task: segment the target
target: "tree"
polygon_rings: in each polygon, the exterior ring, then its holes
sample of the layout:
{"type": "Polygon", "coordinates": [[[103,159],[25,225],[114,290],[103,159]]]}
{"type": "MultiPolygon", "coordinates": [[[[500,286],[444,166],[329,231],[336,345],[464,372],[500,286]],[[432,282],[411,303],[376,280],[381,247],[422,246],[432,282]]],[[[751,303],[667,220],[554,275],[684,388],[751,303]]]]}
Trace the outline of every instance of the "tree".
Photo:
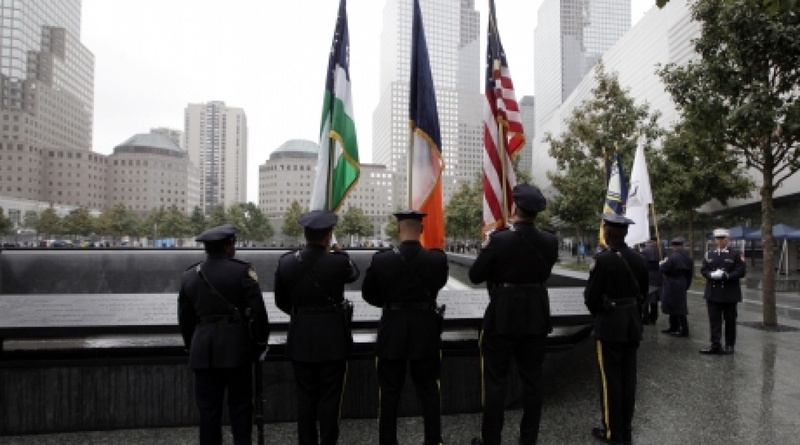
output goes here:
{"type": "Polygon", "coordinates": [[[249,202],[244,205],[245,213],[245,224],[248,235],[252,241],[260,242],[272,237],[274,234],[274,230],[269,221],[261,210],[255,203],[249,202]]]}
{"type": "Polygon", "coordinates": [[[630,172],[634,152],[640,137],[644,138],[645,148],[650,148],[653,141],[663,132],[657,124],[659,113],[650,113],[648,104],[637,105],[627,89],[622,89],[616,73],[607,74],[601,60],[595,68],[596,85],[592,90],[592,96],[575,108],[567,122],[567,130],[558,138],[547,132],[544,140],[550,144],[549,154],[556,160],[558,170],[547,174],[558,194],[550,201],[550,212],[566,224],[577,229],[579,233],[585,230],[598,230],[600,223],[599,217],[607,188],[604,171],[606,160],[615,151],[619,152],[625,166],[625,171],[630,172]]]}
{"type": "Polygon", "coordinates": [[[355,235],[365,237],[372,235],[374,231],[373,225],[369,218],[364,213],[363,209],[350,205],[349,204],[337,226],[337,231],[345,235],[355,235]]]}
{"type": "MultiPolygon", "coordinates": [[[[764,7],[765,5],[767,10],[770,14],[779,14],[790,13],[798,4],[798,0],[763,0],[764,7]]],[[[656,0],[656,7],[662,8],[670,1],[668,0],[656,0]]],[[[729,2],[736,0],[728,0],[729,2]]]]}
{"type": "Polygon", "coordinates": [[[52,205],[43,211],[39,217],[37,223],[36,230],[38,234],[42,235],[46,238],[52,235],[57,235],[61,233],[61,219],[55,210],[52,205]]]}
{"type": "MultiPolygon", "coordinates": [[[[385,235],[395,242],[399,241],[399,234],[397,224],[397,220],[393,213],[387,214],[387,224],[385,230],[385,235]]],[[[394,213],[402,211],[401,206],[397,205],[394,213]]],[[[424,219],[423,222],[424,225],[424,219]]]]}
{"type": "Polygon", "coordinates": [[[4,235],[10,233],[13,225],[11,219],[5,216],[4,208],[0,207],[0,235],[4,235]]]}
{"type": "Polygon", "coordinates": [[[106,209],[101,213],[98,222],[98,228],[100,233],[111,237],[115,241],[123,236],[133,236],[143,232],[144,225],[136,214],[130,210],[122,203],[119,203],[114,206],[106,209]]]}
{"type": "Polygon", "coordinates": [[[192,211],[190,218],[190,222],[193,234],[198,235],[205,231],[208,228],[206,218],[202,210],[199,206],[195,206],[192,211]]]}
{"type": "MultiPolygon", "coordinates": [[[[800,168],[800,43],[800,13],[795,7],[776,15],[766,3],[744,0],[698,0],[692,7],[692,18],[701,24],[701,36],[693,42],[700,58],[684,66],[668,65],[659,71],[685,122],[690,122],[694,128],[705,126],[709,138],[726,146],[742,159],[746,167],[761,173],[760,193],[762,214],[761,226],[764,246],[772,246],[775,241],[771,231],[774,221],[773,197],[776,189],[800,168]]],[[[773,248],[764,248],[763,310],[764,324],[770,327],[777,326],[775,294],[775,260],[773,248]]]]}
{"type": "Polygon", "coordinates": [[[223,205],[220,204],[213,207],[212,211],[207,220],[207,227],[211,228],[220,226],[229,222],[228,215],[223,205]]]}
{"type": "Polygon", "coordinates": [[[297,243],[297,239],[303,232],[303,227],[299,224],[298,219],[303,212],[303,209],[295,199],[285,213],[283,225],[281,230],[284,235],[295,238],[295,242],[297,243]]]}
{"type": "Polygon", "coordinates": [[[23,216],[22,227],[28,229],[36,230],[39,218],[39,214],[33,210],[27,210],[23,216]]]}
{"type": "Polygon", "coordinates": [[[157,208],[153,208],[145,219],[143,225],[147,227],[151,235],[155,238],[153,241],[155,246],[157,238],[169,236],[164,229],[164,221],[166,217],[166,212],[163,206],[157,208]]]}
{"type": "Polygon", "coordinates": [[[482,236],[481,232],[483,187],[480,176],[472,184],[466,183],[462,183],[458,191],[453,194],[445,208],[445,221],[446,233],[455,240],[467,241],[468,240],[480,240],[482,236]]]}
{"type": "Polygon", "coordinates": [[[178,208],[177,204],[173,204],[164,213],[162,224],[159,227],[159,231],[167,237],[180,239],[188,237],[192,235],[192,228],[190,220],[188,216],[178,208]]]}
{"type": "Polygon", "coordinates": [[[63,231],[65,234],[74,235],[87,236],[95,232],[95,218],[90,213],[89,209],[84,206],[79,206],[79,207],[69,212],[63,219],[63,231]]]}
{"type": "Polygon", "coordinates": [[[753,182],[739,164],[738,158],[705,134],[705,128],[692,128],[686,123],[680,123],[665,137],[661,150],[653,152],[648,160],[649,170],[655,178],[670,178],[653,183],[654,194],[657,198],[656,203],[656,211],[666,211],[672,223],[686,223],[690,247],[689,252],[693,252],[694,241],[691,236],[694,232],[694,224],[699,215],[697,209],[707,202],[715,199],[725,206],[730,198],[745,198],[753,188],[753,182]]]}

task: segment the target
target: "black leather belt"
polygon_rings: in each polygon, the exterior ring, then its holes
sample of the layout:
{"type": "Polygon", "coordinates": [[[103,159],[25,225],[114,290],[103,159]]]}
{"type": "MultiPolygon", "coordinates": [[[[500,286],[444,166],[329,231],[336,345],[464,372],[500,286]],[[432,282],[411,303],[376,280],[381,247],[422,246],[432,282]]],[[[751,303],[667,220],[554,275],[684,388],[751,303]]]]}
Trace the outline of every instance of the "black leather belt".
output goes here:
{"type": "Polygon", "coordinates": [[[542,283],[510,283],[500,282],[498,283],[494,283],[494,287],[511,288],[520,288],[539,289],[544,287],[542,283]]]}
{"type": "Polygon", "coordinates": [[[293,307],[292,312],[294,314],[311,314],[330,313],[334,313],[334,308],[329,306],[325,307],[293,307]]]}
{"type": "Polygon", "coordinates": [[[430,302],[387,302],[383,309],[394,310],[432,310],[435,308],[435,304],[430,302]]]}
{"type": "Polygon", "coordinates": [[[202,325],[207,324],[243,324],[244,322],[240,316],[236,315],[212,315],[208,316],[202,316],[198,318],[198,324],[202,325]]]}

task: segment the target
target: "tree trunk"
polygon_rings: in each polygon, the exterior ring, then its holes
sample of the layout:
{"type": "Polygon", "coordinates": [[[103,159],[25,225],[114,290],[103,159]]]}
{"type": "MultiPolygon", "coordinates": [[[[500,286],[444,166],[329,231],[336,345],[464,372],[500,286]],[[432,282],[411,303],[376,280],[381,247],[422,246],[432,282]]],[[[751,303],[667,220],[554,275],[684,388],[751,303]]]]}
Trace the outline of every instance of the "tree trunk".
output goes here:
{"type": "Polygon", "coordinates": [[[773,194],[773,189],[772,185],[773,177],[772,169],[765,168],[763,174],[763,184],[760,190],[762,201],[762,221],[761,228],[763,247],[763,254],[764,258],[763,265],[762,292],[763,314],[763,322],[766,327],[777,327],[777,321],[775,283],[775,242],[772,230],[774,223],[773,194]]]}

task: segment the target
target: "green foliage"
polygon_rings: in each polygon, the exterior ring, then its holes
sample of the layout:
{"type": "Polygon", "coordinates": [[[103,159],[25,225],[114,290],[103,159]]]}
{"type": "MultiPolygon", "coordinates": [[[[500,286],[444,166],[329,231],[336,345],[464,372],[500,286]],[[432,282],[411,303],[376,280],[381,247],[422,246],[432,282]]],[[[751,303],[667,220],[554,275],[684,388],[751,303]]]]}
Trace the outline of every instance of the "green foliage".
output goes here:
{"type": "Polygon", "coordinates": [[[206,218],[202,210],[199,206],[195,206],[192,211],[190,218],[190,223],[193,235],[198,235],[205,231],[208,227],[206,218]]]}
{"type": "Polygon", "coordinates": [[[244,205],[246,218],[245,221],[245,229],[249,240],[259,242],[265,241],[267,238],[271,238],[274,234],[274,230],[269,221],[261,210],[255,203],[249,202],[244,205]]]}
{"type": "Polygon", "coordinates": [[[281,230],[284,235],[297,239],[303,232],[303,227],[299,224],[298,219],[303,212],[303,210],[299,203],[295,200],[291,204],[284,215],[284,222],[281,230]]]}
{"type": "MultiPolygon", "coordinates": [[[[701,24],[702,35],[695,41],[695,50],[701,57],[684,66],[668,65],[661,70],[660,74],[690,130],[704,129],[702,134],[715,146],[724,146],[742,159],[746,167],[756,169],[761,175],[762,232],[764,245],[773,245],[774,241],[771,230],[774,220],[773,196],[777,188],[800,169],[800,43],[800,12],[794,7],[784,8],[789,2],[778,0],[761,2],[746,0],[697,0],[692,7],[692,18],[701,24]]],[[[765,249],[763,271],[764,323],[769,326],[778,325],[775,301],[775,260],[773,249],[765,249]]]]}
{"type": "Polygon", "coordinates": [[[181,239],[191,236],[193,232],[190,220],[188,216],[178,208],[176,204],[173,204],[164,214],[164,219],[159,229],[159,230],[164,236],[181,239]]]}
{"type": "Polygon", "coordinates": [[[61,219],[55,210],[52,205],[43,211],[39,217],[35,228],[38,234],[42,235],[46,238],[51,235],[56,235],[61,234],[61,219]]]}
{"type": "Polygon", "coordinates": [[[372,223],[361,208],[349,205],[337,225],[336,231],[346,235],[356,235],[364,237],[370,236],[373,234],[374,230],[372,223]]]}
{"type": "Polygon", "coordinates": [[[399,240],[399,236],[396,217],[392,214],[403,210],[401,206],[397,205],[393,213],[387,215],[387,223],[385,231],[386,236],[390,238],[393,242],[397,243],[399,240]]]}
{"type": "Polygon", "coordinates": [[[0,235],[2,235],[10,233],[12,228],[12,223],[10,218],[6,217],[4,210],[1,206],[0,208],[0,235]]]}
{"type": "Polygon", "coordinates": [[[115,239],[125,236],[137,235],[144,232],[144,225],[136,214],[121,203],[119,203],[112,207],[106,208],[99,217],[97,229],[100,234],[111,236],[115,239]]]}
{"type": "Polygon", "coordinates": [[[36,229],[39,218],[39,214],[33,210],[29,210],[24,213],[22,224],[22,227],[28,229],[36,229]]]}
{"type": "Polygon", "coordinates": [[[71,212],[63,218],[63,233],[73,235],[87,236],[95,232],[96,220],[90,213],[88,207],[81,206],[71,211],[71,212]]]}
{"type": "Polygon", "coordinates": [[[479,176],[472,184],[466,183],[462,183],[458,191],[453,194],[445,208],[445,227],[447,235],[455,240],[467,241],[470,240],[480,240],[482,236],[481,232],[482,210],[483,187],[481,178],[479,176]]]}
{"type": "Polygon", "coordinates": [[[607,74],[601,60],[595,68],[596,85],[592,90],[592,96],[575,108],[567,122],[567,130],[558,138],[547,132],[544,140],[550,144],[549,154],[557,161],[557,171],[548,172],[548,177],[558,194],[550,202],[550,212],[568,226],[581,230],[598,227],[606,190],[604,162],[615,151],[620,152],[625,172],[629,173],[638,139],[643,138],[646,148],[663,132],[656,123],[660,113],[650,113],[648,104],[637,105],[627,89],[622,89],[616,73],[607,74]]]}
{"type": "Polygon", "coordinates": [[[208,217],[207,222],[207,227],[210,228],[217,227],[224,224],[229,223],[228,215],[225,209],[224,205],[221,204],[214,206],[214,207],[211,213],[208,217]]]}

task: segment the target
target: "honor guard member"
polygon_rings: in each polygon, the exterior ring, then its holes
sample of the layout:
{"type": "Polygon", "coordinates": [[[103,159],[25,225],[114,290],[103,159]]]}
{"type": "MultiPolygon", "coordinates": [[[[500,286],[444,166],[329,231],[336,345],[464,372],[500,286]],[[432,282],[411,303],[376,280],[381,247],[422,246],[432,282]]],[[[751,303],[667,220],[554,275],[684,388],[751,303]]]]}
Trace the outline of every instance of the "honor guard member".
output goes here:
{"type": "Polygon", "coordinates": [[[701,269],[702,276],[706,278],[704,297],[707,303],[707,308],[710,327],[710,336],[711,344],[708,348],[700,350],[700,354],[733,354],[735,345],[736,334],[737,304],[742,301],[742,294],[739,280],[746,275],[746,265],[741,252],[729,246],[729,233],[727,229],[717,228],[713,232],[717,249],[706,253],[701,269]],[[725,327],[725,345],[724,350],[721,342],[723,318],[725,327]]]}
{"type": "Polygon", "coordinates": [[[670,242],[672,250],[666,258],[660,262],[659,268],[664,277],[661,295],[662,311],[669,316],[669,328],[661,332],[677,337],[689,337],[687,292],[692,282],[694,262],[684,248],[685,238],[677,237],[670,242]]]}
{"type": "Polygon", "coordinates": [[[641,252],[648,268],[649,278],[648,296],[642,305],[642,319],[644,325],[654,325],[658,318],[658,304],[661,287],[663,283],[663,277],[659,266],[664,256],[661,251],[661,246],[657,237],[651,237],[644,247],[641,252]]]}
{"type": "Polygon", "coordinates": [[[185,347],[189,352],[189,365],[195,374],[195,396],[200,418],[199,436],[200,444],[222,444],[222,414],[224,397],[226,390],[231,430],[235,445],[250,444],[253,419],[252,363],[266,350],[269,333],[269,322],[257,276],[250,263],[233,258],[235,254],[236,229],[233,225],[227,224],[209,230],[196,237],[196,241],[204,243],[207,259],[190,267],[184,272],[178,299],[178,319],[185,347]]]}
{"type": "Polygon", "coordinates": [[[545,209],[546,201],[540,190],[532,185],[523,184],[513,187],[515,206],[512,228],[491,233],[487,238],[469,271],[469,279],[476,284],[486,281],[490,300],[485,312],[480,343],[482,360],[483,398],[482,437],[473,439],[472,444],[500,445],[503,426],[507,376],[511,359],[515,358],[523,386],[523,414],[520,426],[519,444],[529,445],[537,443],[542,401],[542,384],[541,379],[546,337],[551,331],[549,300],[545,284],[558,257],[558,240],[555,235],[537,229],[534,223],[537,214],[545,209]]]}
{"type": "Polygon", "coordinates": [[[285,353],[293,365],[297,390],[298,444],[334,444],[338,441],[341,404],[347,369],[347,358],[352,345],[352,337],[349,324],[344,315],[345,303],[349,303],[344,298],[345,284],[355,282],[361,274],[346,252],[341,251],[337,244],[331,245],[332,232],[338,218],[335,213],[323,210],[316,210],[302,214],[297,221],[303,226],[306,245],[302,250],[288,252],[280,258],[275,275],[275,302],[277,307],[291,317],[285,353]]]}
{"type": "Polygon", "coordinates": [[[590,274],[584,293],[585,303],[594,320],[593,336],[596,341],[596,351],[601,380],[602,427],[592,429],[592,435],[603,442],[611,444],[631,444],[632,422],[635,406],[637,367],[637,353],[643,329],[639,306],[648,294],[648,269],[642,256],[628,247],[624,241],[629,226],[633,221],[623,216],[611,213],[603,215],[603,234],[608,245],[606,249],[596,254],[590,266],[590,274]]]}
{"type": "Polygon", "coordinates": [[[448,264],[446,255],[442,250],[424,248],[419,241],[423,228],[422,219],[427,214],[412,210],[395,213],[401,244],[397,247],[381,250],[374,254],[362,285],[362,296],[367,303],[383,309],[377,337],[376,352],[377,359],[376,364],[380,391],[379,428],[379,444],[397,445],[397,413],[407,366],[423,409],[424,427],[424,444],[441,444],[440,380],[441,362],[440,348],[441,340],[441,312],[437,310],[436,299],[439,291],[448,281],[448,264]]]}

